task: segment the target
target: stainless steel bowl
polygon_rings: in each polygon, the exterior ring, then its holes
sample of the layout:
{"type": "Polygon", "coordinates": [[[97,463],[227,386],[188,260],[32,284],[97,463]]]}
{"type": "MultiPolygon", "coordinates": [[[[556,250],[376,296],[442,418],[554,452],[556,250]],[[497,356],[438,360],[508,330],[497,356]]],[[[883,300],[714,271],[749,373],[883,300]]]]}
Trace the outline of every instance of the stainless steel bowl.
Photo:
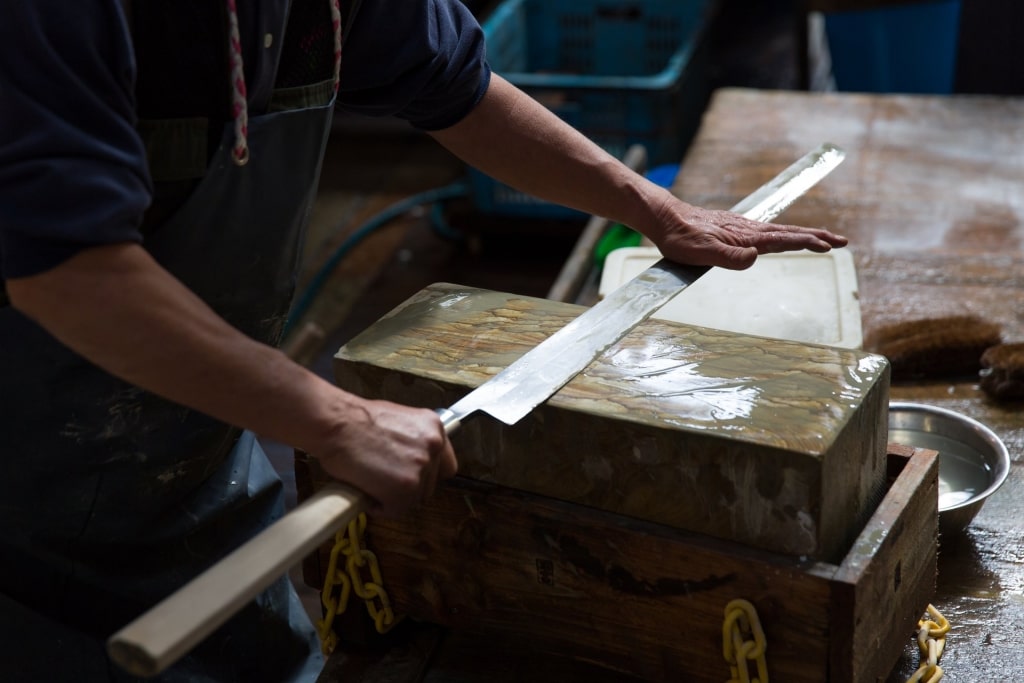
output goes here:
{"type": "Polygon", "coordinates": [[[929,405],[892,401],[888,407],[889,442],[939,451],[939,520],[941,533],[956,533],[965,529],[981,508],[985,500],[1002,485],[1009,473],[1010,460],[1007,448],[999,437],[980,422],[954,411],[929,405]]]}

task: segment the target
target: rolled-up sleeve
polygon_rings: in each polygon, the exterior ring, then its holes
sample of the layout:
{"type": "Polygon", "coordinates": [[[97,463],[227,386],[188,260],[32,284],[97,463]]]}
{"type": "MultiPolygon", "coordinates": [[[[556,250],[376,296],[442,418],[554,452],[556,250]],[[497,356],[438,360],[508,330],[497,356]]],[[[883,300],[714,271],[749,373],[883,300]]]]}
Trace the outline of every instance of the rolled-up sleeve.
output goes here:
{"type": "Polygon", "coordinates": [[[489,84],[490,70],[486,61],[483,31],[470,11],[458,0],[364,0],[344,40],[338,107],[345,111],[374,116],[397,116],[424,130],[439,130],[455,124],[468,114],[484,95],[489,84]]]}
{"type": "Polygon", "coordinates": [[[152,195],[143,146],[134,128],[133,57],[116,0],[85,0],[69,3],[52,0],[18,0],[5,4],[5,15],[0,24],[0,279],[28,276],[49,269],[87,246],[125,241],[141,241],[137,227],[152,195]]]}

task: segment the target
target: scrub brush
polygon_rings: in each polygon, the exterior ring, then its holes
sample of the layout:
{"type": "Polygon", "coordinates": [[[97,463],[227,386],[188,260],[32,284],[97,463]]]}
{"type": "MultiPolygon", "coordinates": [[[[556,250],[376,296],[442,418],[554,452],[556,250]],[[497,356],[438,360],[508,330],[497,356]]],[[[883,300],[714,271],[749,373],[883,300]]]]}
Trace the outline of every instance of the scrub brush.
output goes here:
{"type": "Polygon", "coordinates": [[[886,356],[890,363],[893,380],[950,378],[976,375],[981,369],[981,356],[986,349],[1001,343],[1001,326],[973,316],[950,316],[907,321],[882,327],[865,337],[865,349],[886,356]]]}
{"type": "Polygon", "coordinates": [[[1024,399],[1024,343],[1013,343],[993,346],[985,351],[981,357],[980,386],[985,393],[995,399],[1008,401],[1024,399]]]}

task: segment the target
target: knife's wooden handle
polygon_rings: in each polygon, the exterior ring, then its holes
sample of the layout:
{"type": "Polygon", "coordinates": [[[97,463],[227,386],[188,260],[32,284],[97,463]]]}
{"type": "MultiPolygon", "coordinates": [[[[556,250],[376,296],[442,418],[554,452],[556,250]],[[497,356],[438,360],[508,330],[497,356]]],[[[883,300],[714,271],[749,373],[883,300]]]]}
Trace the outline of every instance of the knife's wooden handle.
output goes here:
{"type": "Polygon", "coordinates": [[[132,674],[146,677],[156,675],[178,660],[277,579],[366,508],[367,500],[363,493],[336,482],[326,486],[282,518],[111,637],[107,644],[108,653],[113,661],[132,674]]]}

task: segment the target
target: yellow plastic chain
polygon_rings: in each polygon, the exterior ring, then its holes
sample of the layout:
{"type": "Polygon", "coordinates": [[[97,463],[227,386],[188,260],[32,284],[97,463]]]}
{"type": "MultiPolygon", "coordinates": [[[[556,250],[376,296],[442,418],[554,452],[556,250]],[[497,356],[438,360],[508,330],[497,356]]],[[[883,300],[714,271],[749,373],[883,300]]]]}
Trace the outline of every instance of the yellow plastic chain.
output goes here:
{"type": "Polygon", "coordinates": [[[323,653],[330,656],[337,644],[337,637],[332,628],[335,617],[345,611],[351,591],[363,599],[377,631],[383,635],[401,619],[396,619],[387,593],[383,586],[383,581],[376,555],[364,547],[367,522],[365,514],[361,514],[336,534],[321,594],[321,600],[324,607],[324,617],[316,623],[323,653]],[[340,554],[346,557],[344,570],[338,568],[340,554]],[[369,571],[369,580],[365,582],[361,572],[365,568],[369,571]]]}
{"type": "MultiPolygon", "coordinates": [[[[725,683],[769,683],[765,656],[766,639],[755,608],[750,602],[738,598],[728,603],[725,609],[725,619],[723,625],[723,656],[730,666],[731,678],[725,683]],[[751,678],[748,667],[749,660],[756,661],[757,678],[751,678]]],[[[926,609],[931,619],[919,619],[917,639],[922,658],[919,668],[906,683],[938,683],[944,676],[943,668],[937,664],[945,649],[946,635],[951,628],[949,622],[933,605],[929,604],[926,609]]]]}
{"type": "Polygon", "coordinates": [[[725,609],[725,619],[723,625],[723,656],[730,666],[731,677],[727,683],[769,683],[765,654],[766,639],[755,608],[749,601],[737,599],[729,602],[725,609]],[[751,679],[748,667],[748,661],[756,661],[757,677],[751,679]]]}
{"type": "Polygon", "coordinates": [[[933,619],[922,619],[918,621],[918,632],[917,639],[922,659],[921,663],[917,671],[908,679],[907,683],[937,683],[943,678],[944,674],[942,667],[937,664],[944,651],[946,636],[950,629],[949,621],[930,603],[926,610],[933,619]]]}

